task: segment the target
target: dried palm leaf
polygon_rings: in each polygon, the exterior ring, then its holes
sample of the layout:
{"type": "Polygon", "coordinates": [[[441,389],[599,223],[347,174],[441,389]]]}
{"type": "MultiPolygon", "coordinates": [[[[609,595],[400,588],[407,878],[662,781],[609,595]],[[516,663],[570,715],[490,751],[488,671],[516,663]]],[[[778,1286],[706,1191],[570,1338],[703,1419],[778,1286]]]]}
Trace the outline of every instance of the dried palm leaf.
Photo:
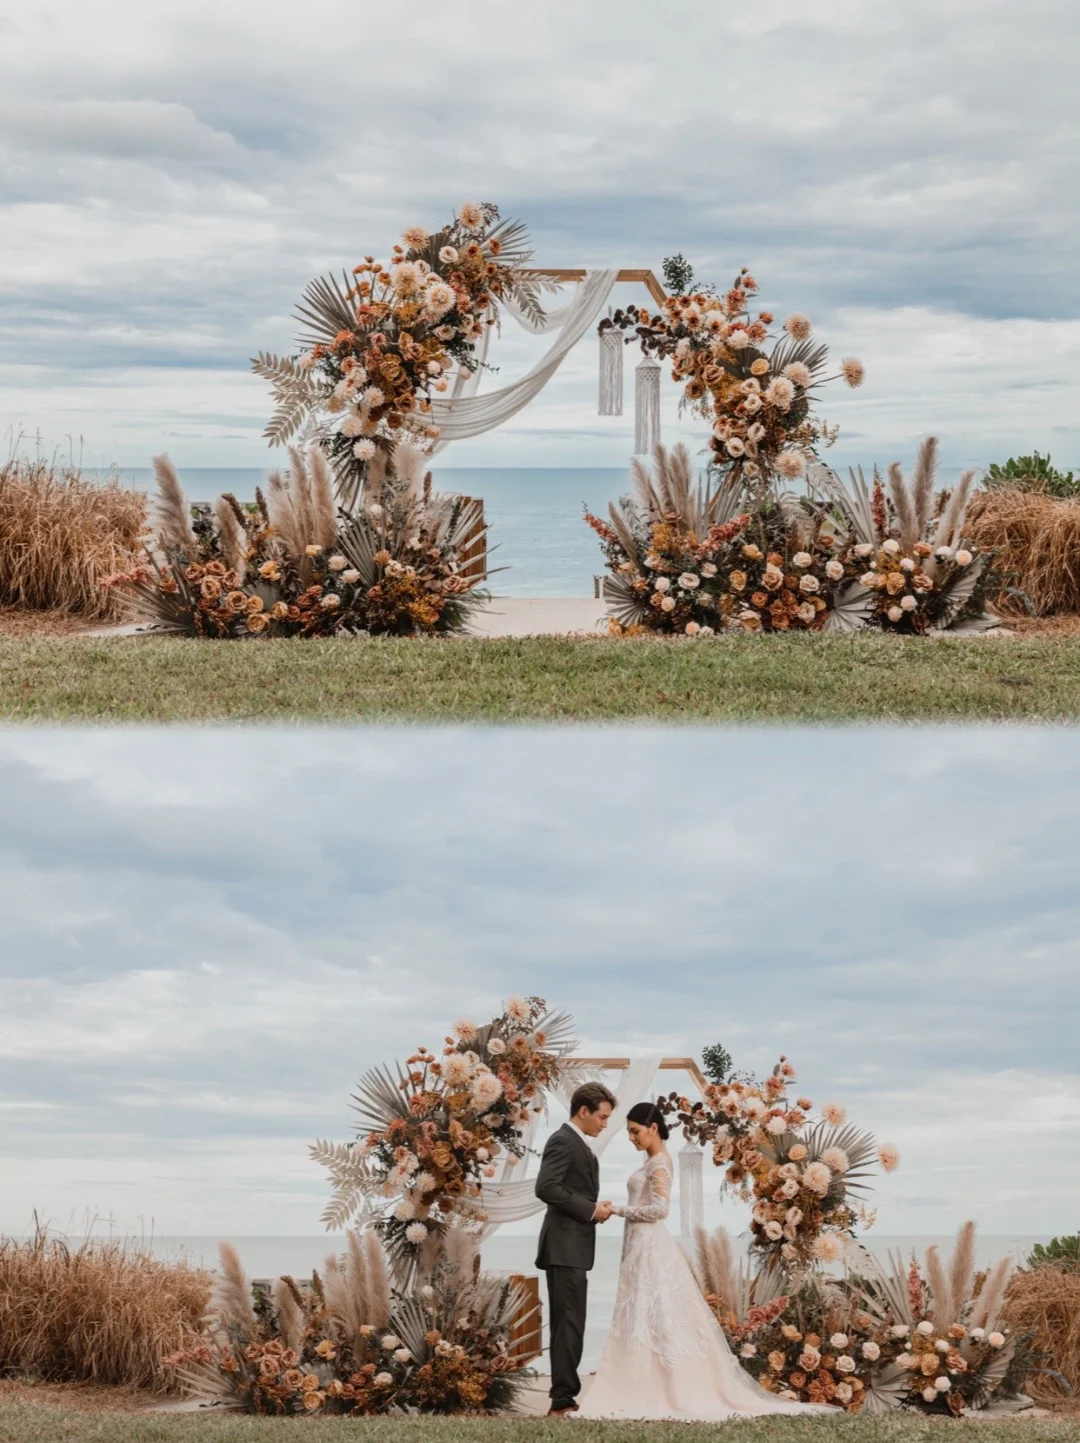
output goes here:
{"type": "Polygon", "coordinates": [[[606,575],[603,580],[603,599],[607,604],[610,615],[624,627],[628,628],[643,623],[649,615],[649,599],[635,590],[631,579],[623,575],[606,575]]]}
{"type": "Polygon", "coordinates": [[[849,583],[834,595],[833,603],[826,616],[824,630],[843,633],[855,633],[867,624],[874,610],[874,593],[861,586],[856,580],[849,583]]]}
{"type": "Polygon", "coordinates": [[[342,272],[343,285],[339,285],[335,276],[331,275],[315,279],[309,283],[296,310],[296,318],[308,328],[296,338],[306,349],[319,344],[330,345],[341,331],[351,331],[356,323],[354,308],[351,300],[352,282],[347,273],[342,272]]]}

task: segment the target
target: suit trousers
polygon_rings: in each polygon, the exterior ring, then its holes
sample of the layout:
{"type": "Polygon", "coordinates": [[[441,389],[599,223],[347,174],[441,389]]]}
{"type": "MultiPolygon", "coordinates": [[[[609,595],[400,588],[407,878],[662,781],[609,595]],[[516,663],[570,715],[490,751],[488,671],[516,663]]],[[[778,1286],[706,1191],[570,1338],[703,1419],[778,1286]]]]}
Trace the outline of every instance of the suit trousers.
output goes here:
{"type": "Polygon", "coordinates": [[[588,1276],[586,1268],[551,1266],[546,1269],[549,1304],[549,1316],[551,1383],[550,1395],[552,1409],[564,1408],[575,1400],[581,1387],[578,1369],[582,1357],[586,1316],[588,1276]]]}

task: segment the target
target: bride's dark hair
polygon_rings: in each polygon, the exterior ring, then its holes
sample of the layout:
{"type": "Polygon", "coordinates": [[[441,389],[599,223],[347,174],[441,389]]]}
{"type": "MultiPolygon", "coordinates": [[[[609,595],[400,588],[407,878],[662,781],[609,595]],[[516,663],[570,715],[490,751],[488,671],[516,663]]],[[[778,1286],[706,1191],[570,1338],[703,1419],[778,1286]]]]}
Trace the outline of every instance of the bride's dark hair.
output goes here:
{"type": "Polygon", "coordinates": [[[640,1102],[629,1109],[627,1113],[627,1122],[633,1122],[645,1127],[656,1124],[660,1139],[666,1141],[670,1135],[668,1127],[663,1114],[654,1103],[646,1102],[640,1102]]]}

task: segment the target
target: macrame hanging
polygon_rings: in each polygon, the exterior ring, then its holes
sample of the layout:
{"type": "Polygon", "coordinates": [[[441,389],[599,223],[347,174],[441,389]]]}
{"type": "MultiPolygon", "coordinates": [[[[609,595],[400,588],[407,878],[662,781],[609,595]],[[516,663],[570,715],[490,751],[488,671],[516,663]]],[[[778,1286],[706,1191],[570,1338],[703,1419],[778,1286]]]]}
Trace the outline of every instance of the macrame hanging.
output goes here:
{"type": "Polygon", "coordinates": [[[644,356],[636,368],[635,397],[635,431],[634,452],[639,455],[650,454],[660,441],[660,388],[661,364],[654,358],[644,356]]]}
{"type": "Polygon", "coordinates": [[[602,416],[621,416],[623,412],[623,339],[621,333],[611,326],[600,333],[599,400],[598,414],[602,416]]]}
{"type": "Polygon", "coordinates": [[[685,1144],[679,1152],[680,1237],[692,1241],[704,1222],[703,1203],[702,1148],[692,1144],[685,1144]]]}

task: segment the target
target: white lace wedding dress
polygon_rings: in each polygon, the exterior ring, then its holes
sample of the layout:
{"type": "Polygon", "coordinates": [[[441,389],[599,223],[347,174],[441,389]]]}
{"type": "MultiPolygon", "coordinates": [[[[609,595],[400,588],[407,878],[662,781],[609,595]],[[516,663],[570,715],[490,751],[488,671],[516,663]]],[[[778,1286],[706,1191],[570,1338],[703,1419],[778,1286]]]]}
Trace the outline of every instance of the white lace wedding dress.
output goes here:
{"type": "Polygon", "coordinates": [[[704,1298],[685,1256],[665,1225],[669,1210],[673,1171],[670,1156],[660,1152],[630,1176],[628,1185],[629,1205],[615,1210],[626,1222],[614,1316],[601,1361],[577,1416],[587,1418],[696,1420],[707,1421],[773,1413],[816,1413],[818,1408],[781,1398],[762,1389],[737,1362],[719,1325],[704,1298]]]}

